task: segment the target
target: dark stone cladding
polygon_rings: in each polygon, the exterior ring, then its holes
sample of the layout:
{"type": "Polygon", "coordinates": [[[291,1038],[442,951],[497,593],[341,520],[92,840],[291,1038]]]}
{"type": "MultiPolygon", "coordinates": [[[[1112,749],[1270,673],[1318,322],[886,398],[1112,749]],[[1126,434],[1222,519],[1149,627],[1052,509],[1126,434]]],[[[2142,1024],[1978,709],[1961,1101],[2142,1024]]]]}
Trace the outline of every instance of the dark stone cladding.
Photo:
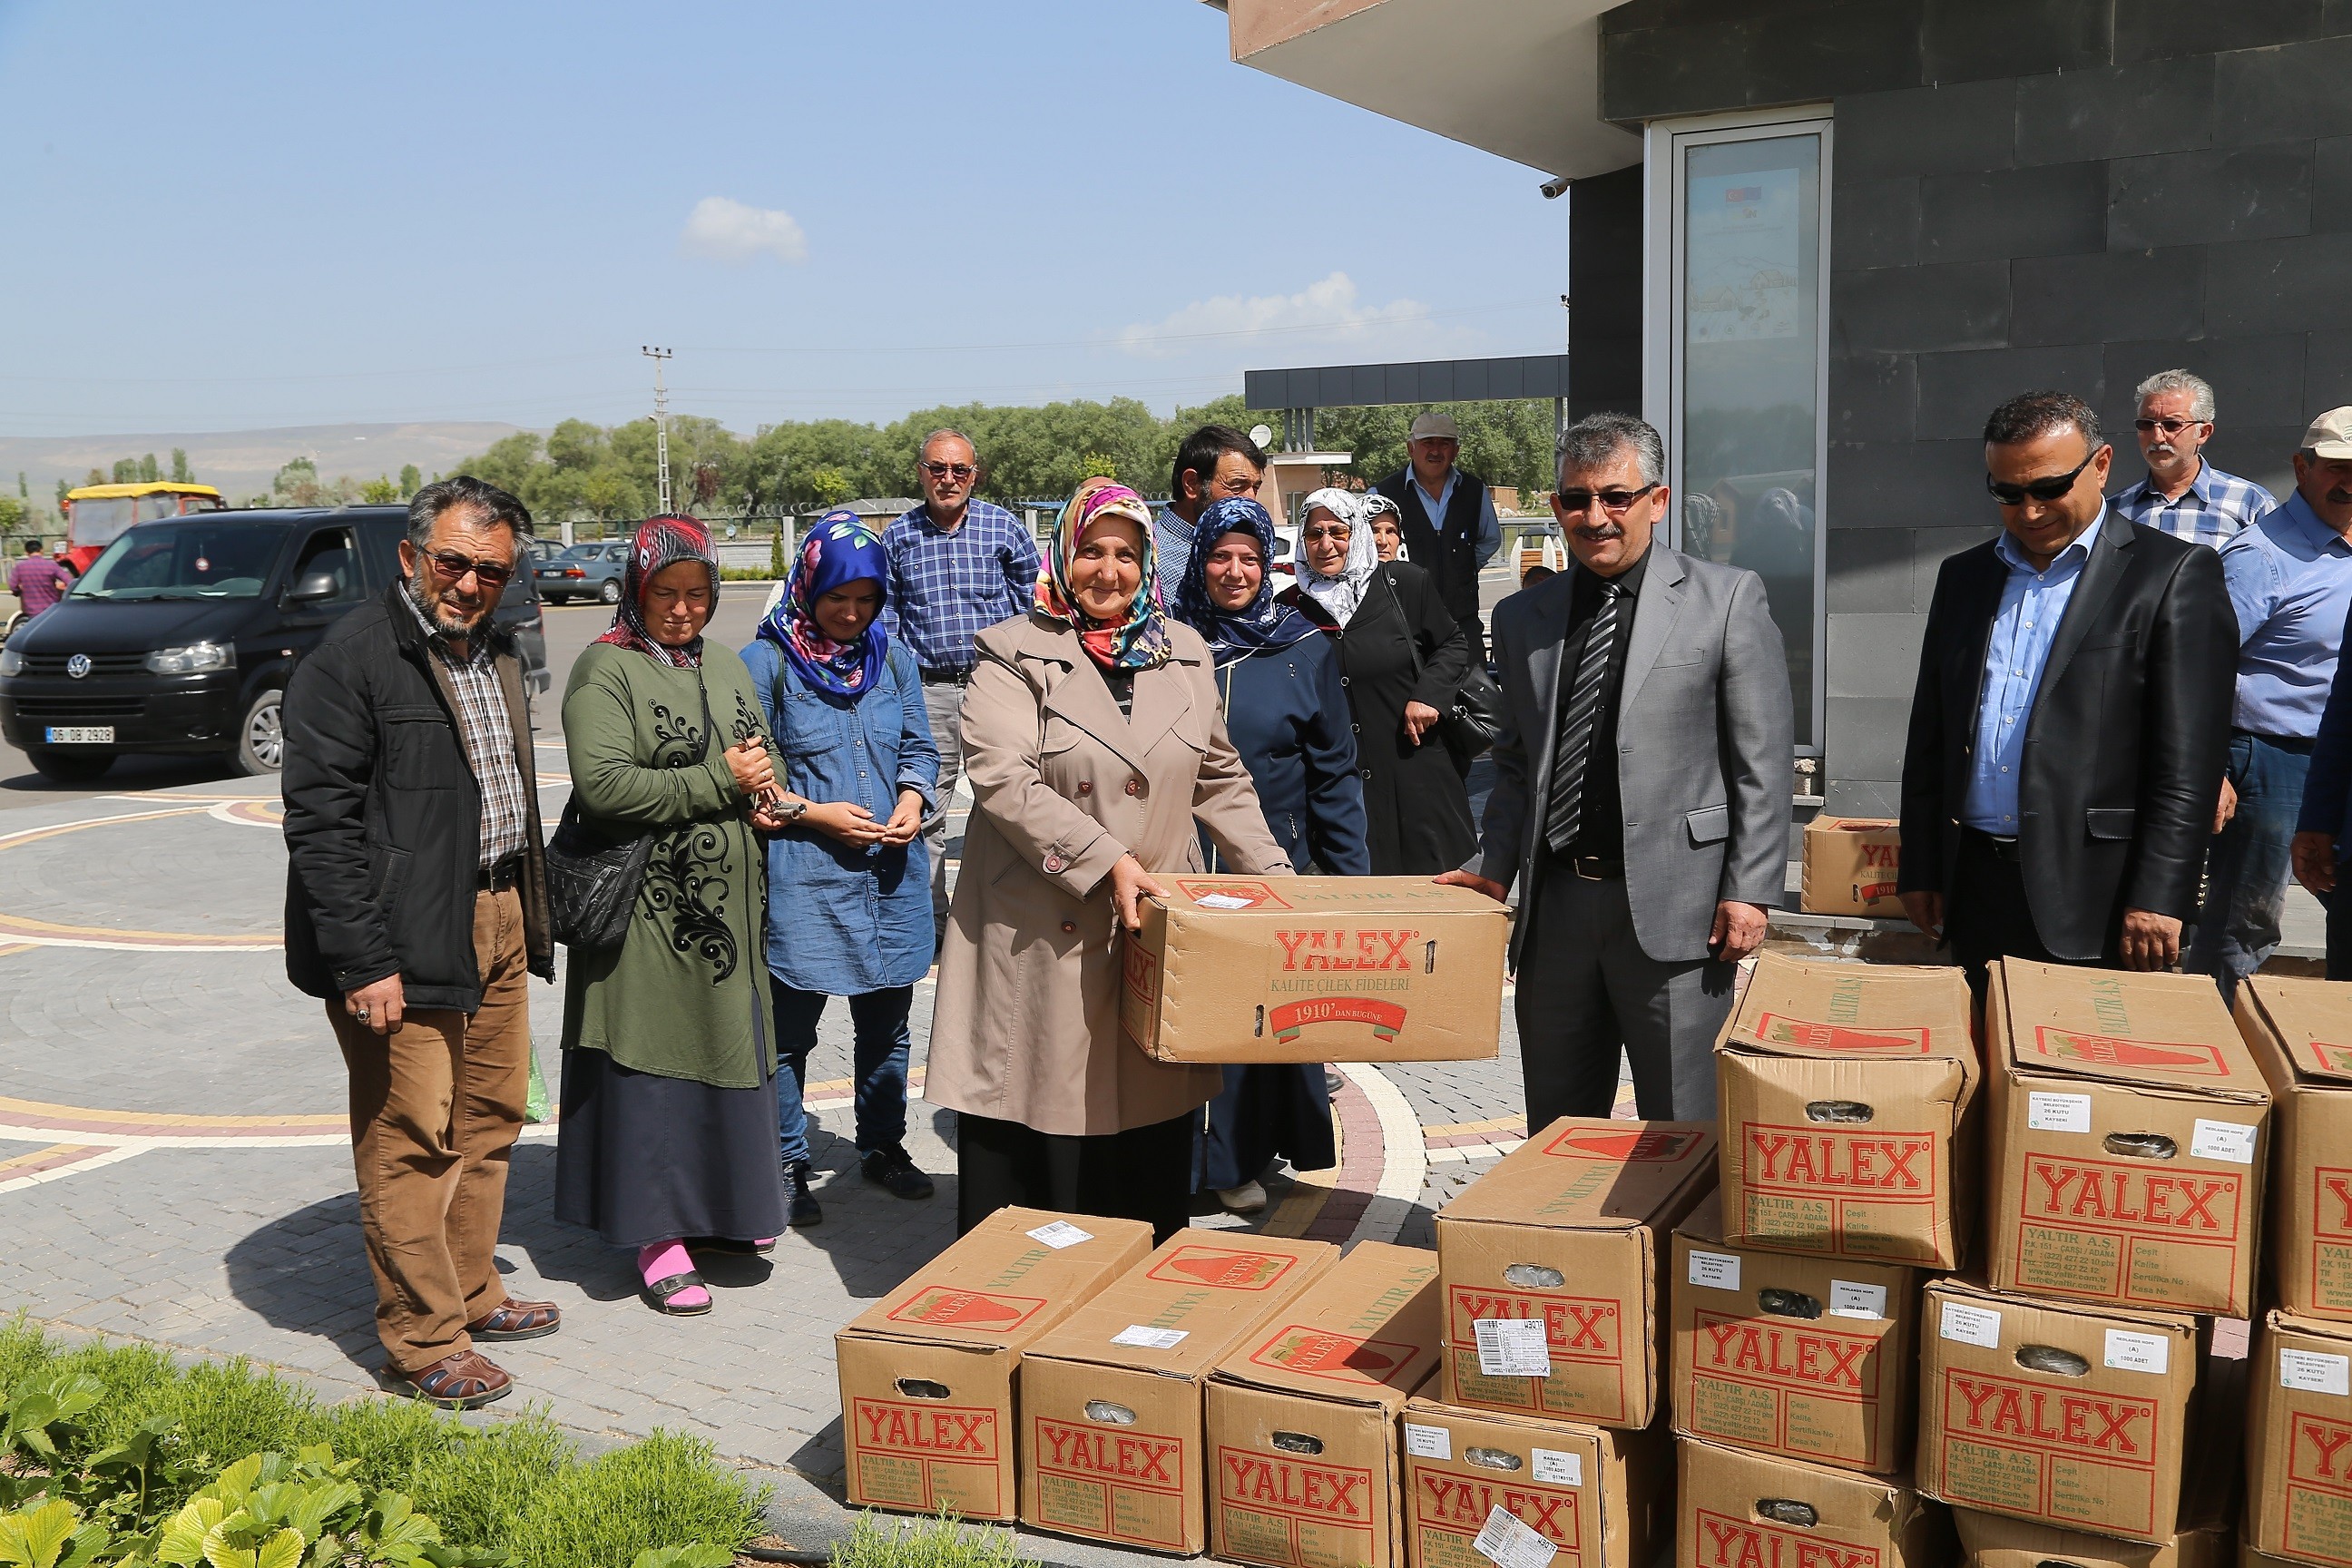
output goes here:
{"type": "Polygon", "coordinates": [[[1996,401],[2029,387],[2059,387],[2089,399],[2118,437],[2117,489],[2140,472],[2128,427],[2135,384],[2156,370],[2183,364],[2215,384],[2220,417],[2212,460],[2282,489],[2292,444],[2311,415],[2352,395],[2352,0],[1631,0],[1601,16],[1601,96],[1605,117],[1632,128],[1658,118],[1797,104],[1832,105],[1830,458],[1824,488],[1829,575],[1828,742],[1831,809],[1880,810],[1893,796],[1905,697],[1889,687],[1885,667],[1916,634],[1944,558],[1990,535],[1999,519],[1981,490],[1980,422],[1996,401]]]}

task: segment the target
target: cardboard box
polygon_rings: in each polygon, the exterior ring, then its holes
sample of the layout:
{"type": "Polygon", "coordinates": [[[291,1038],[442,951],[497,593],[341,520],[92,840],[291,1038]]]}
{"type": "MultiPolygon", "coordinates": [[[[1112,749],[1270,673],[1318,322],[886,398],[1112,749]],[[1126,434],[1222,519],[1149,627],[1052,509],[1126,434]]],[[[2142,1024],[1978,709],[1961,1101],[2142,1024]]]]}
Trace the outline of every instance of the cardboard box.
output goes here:
{"type": "Polygon", "coordinates": [[[2271,1091],[2207,977],[2043,965],[2009,958],[1993,966],[1986,1012],[1991,1207],[1990,1280],[2000,1290],[2243,1317],[2252,1315],[2271,1091]]]}
{"type": "Polygon", "coordinates": [[[1339,1250],[1328,1243],[1189,1229],[1171,1238],[1028,1348],[1022,1363],[1019,1517],[1025,1525],[1153,1550],[1195,1554],[1205,1543],[1203,1384],[1210,1371],[1336,1262],[1339,1250]]]}
{"type": "Polygon", "coordinates": [[[1015,1501],[1015,1373],[1024,1348],[1150,1252],[1150,1226],[1141,1222],[1006,1208],[990,1216],[835,1334],[836,1356],[843,1416],[847,1500],[853,1505],[930,1512],[945,1509],[972,1520],[1011,1520],[1015,1501]]]}
{"type": "Polygon", "coordinates": [[[1917,1271],[1899,1265],[1832,1261],[1738,1247],[1721,1240],[1719,1194],[1707,1198],[1675,1232],[1670,1291],[1673,1327],[1672,1395],[1674,1430],[1681,1434],[1842,1468],[1889,1474],[1903,1468],[1910,1447],[1919,1281],[1917,1271]]]}
{"type": "Polygon", "coordinates": [[[1434,1252],[1366,1240],[1262,1325],[1213,1373],[1206,1394],[1210,1552],[1221,1558],[1282,1568],[1391,1568],[1402,1561],[1396,1414],[1437,1368],[1441,1303],[1434,1252]]]}
{"type": "Polygon", "coordinates": [[[2269,1267],[2278,1306],[2290,1312],[2324,1319],[2352,1321],[2352,984],[2257,974],[2240,984],[2235,1019],[2273,1094],[2269,1267]]]}
{"type": "Polygon", "coordinates": [[[1893,820],[1820,816],[1807,824],[1801,837],[1801,911],[1811,914],[1900,920],[1906,918],[1895,892],[1900,859],[1900,825],[1893,820]]]}
{"type": "Polygon", "coordinates": [[[2199,1378],[2197,1324],[2189,1316],[2146,1310],[2052,1302],[1997,1294],[1961,1280],[1933,1280],[1924,1289],[1917,1480],[1920,1490],[1949,1503],[2154,1544],[2168,1541],[2192,1521],[2182,1518],[2182,1464],[2199,1378]]]}
{"type": "Polygon", "coordinates": [[[2248,1423],[2246,1541],[2259,1552],[2300,1563],[2331,1565],[2352,1563],[2352,1332],[2344,1326],[2273,1311],[2263,1327],[2252,1363],[2252,1387],[2248,1423]]]}
{"type": "Polygon", "coordinates": [[[1473,1544],[1498,1509],[1558,1549],[1549,1568],[1648,1568],[1673,1531],[1674,1479],[1670,1436],[1661,1426],[1636,1432],[1466,1410],[1418,1398],[1403,1413],[1406,1485],[1412,1510],[1404,1521],[1411,1568],[1495,1568],[1473,1544]]]}
{"type": "Polygon", "coordinates": [[[1159,1060],[1220,1064],[1489,1059],[1497,1054],[1508,921],[1505,907],[1476,892],[1412,877],[1249,879],[1181,876],[1160,879],[1169,893],[1146,902],[1142,929],[1126,939],[1121,1030],[1145,1052],[1159,1060]]]}
{"type": "Polygon", "coordinates": [[[1960,1267],[1973,1231],[1978,1150],[1972,1109],[1979,1077],[1968,984],[1958,968],[1846,963],[1759,954],[1738,1007],[1724,1027],[1717,1049],[1727,1240],[1748,1245],[1948,1269],[1960,1267]]]}
{"type": "Polygon", "coordinates": [[[1669,1233],[1716,1184],[1715,1130],[1706,1125],[1563,1118],[1530,1138],[1447,1205],[1435,1222],[1445,1304],[1444,1400],[1452,1405],[1630,1428],[1647,1427],[1658,1407],[1669,1233]],[[1515,1331],[1491,1328],[1483,1352],[1480,1325],[1530,1320],[1545,1325],[1536,1348],[1520,1342],[1500,1359],[1515,1331]],[[1549,1372],[1502,1369],[1533,1364],[1510,1356],[1534,1356],[1549,1372]]]}
{"type": "Polygon", "coordinates": [[[1675,1568],[1944,1568],[1957,1554],[1948,1511],[1897,1480],[1759,1455],[1685,1436],[1677,1439],[1680,1472],[1675,1568]]]}
{"type": "Polygon", "coordinates": [[[2131,1542],[1962,1508],[1950,1510],[1969,1568],[2229,1568],[2236,1552],[2231,1533],[2224,1529],[2186,1531],[2160,1543],[2131,1542]]]}

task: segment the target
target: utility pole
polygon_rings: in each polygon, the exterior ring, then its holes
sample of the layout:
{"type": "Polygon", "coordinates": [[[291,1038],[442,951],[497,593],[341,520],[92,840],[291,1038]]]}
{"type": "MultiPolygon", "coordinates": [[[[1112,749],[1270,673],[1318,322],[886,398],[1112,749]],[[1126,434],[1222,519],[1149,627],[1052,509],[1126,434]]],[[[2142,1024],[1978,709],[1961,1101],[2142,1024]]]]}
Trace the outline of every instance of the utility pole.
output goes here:
{"type": "Polygon", "coordinates": [[[671,491],[667,440],[667,402],[662,363],[673,356],[671,349],[641,345],[641,353],[655,362],[655,393],[657,453],[658,510],[665,515],[672,510],[671,491]]]}

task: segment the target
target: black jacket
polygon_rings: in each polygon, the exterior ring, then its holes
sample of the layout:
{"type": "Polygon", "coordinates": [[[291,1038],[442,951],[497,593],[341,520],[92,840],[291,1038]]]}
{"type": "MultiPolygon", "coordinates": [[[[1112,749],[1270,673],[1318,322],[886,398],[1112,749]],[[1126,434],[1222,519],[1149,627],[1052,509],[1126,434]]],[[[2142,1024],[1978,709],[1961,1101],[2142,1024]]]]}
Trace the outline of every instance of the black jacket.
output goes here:
{"type": "Polygon", "coordinates": [[[1475,619],[1479,616],[1477,537],[1486,488],[1483,480],[1457,467],[1454,471],[1457,482],[1444,517],[1432,520],[1410,464],[1373,487],[1401,508],[1400,531],[1411,562],[1429,573],[1447,608],[1458,621],[1475,619]]]}
{"type": "MultiPolygon", "coordinates": [[[[329,999],[398,973],[410,1007],[478,1011],[482,991],[473,937],[473,909],[478,888],[481,800],[450,697],[426,649],[425,632],[394,584],[382,600],[344,616],[296,668],[286,688],[285,834],[289,858],[285,937],[289,979],[308,994],[329,999]]],[[[551,981],[553,954],[530,726],[517,650],[500,635],[495,653],[529,812],[521,894],[530,972],[551,981]]]]}
{"type": "MultiPolygon", "coordinates": [[[[2022,746],[2020,835],[2025,889],[2039,940],[2057,957],[2084,962],[2112,955],[2124,910],[2136,908],[2186,920],[2193,915],[2227,750],[2239,643],[2218,552],[2137,525],[2110,510],[2102,520],[2051,648],[2022,746]]],[[[1951,557],[1942,566],[1927,624],[1903,773],[1899,887],[1903,891],[1951,889],[1990,639],[2008,574],[1991,542],[1951,557]]]]}

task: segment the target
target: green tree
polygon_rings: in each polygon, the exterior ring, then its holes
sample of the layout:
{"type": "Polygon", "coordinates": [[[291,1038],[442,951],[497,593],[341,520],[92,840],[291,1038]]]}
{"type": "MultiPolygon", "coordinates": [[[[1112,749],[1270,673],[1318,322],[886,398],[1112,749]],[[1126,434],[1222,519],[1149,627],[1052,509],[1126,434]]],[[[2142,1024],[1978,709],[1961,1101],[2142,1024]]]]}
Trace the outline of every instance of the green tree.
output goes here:
{"type": "Polygon", "coordinates": [[[25,528],[29,519],[29,510],[20,498],[0,495],[0,538],[11,537],[25,528]]]}
{"type": "MultiPolygon", "coordinates": [[[[110,483],[124,484],[137,482],[139,475],[139,465],[135,458],[126,458],[116,461],[113,465],[110,483]]],[[[101,479],[92,482],[109,482],[101,479]]]]}
{"type": "Polygon", "coordinates": [[[184,483],[194,482],[194,476],[185,449],[173,447],[171,456],[171,478],[175,482],[184,483]]]}
{"type": "Polygon", "coordinates": [[[158,482],[162,474],[156,457],[153,453],[146,453],[140,458],[138,466],[138,476],[141,482],[158,482]]]}
{"type": "Polygon", "coordinates": [[[369,504],[378,505],[394,503],[401,498],[396,485],[387,477],[380,475],[377,479],[362,483],[360,488],[360,499],[369,504]]]}
{"type": "Polygon", "coordinates": [[[855,491],[850,477],[840,468],[829,466],[821,466],[807,473],[808,498],[819,508],[830,508],[853,498],[855,491]]]}
{"type": "Polygon", "coordinates": [[[19,470],[17,477],[18,482],[18,498],[22,500],[29,500],[29,491],[26,475],[24,470],[19,470]]]}
{"type": "Polygon", "coordinates": [[[415,494],[416,490],[422,488],[423,481],[417,465],[411,463],[404,466],[400,472],[398,482],[400,498],[404,499],[415,494]]]}

